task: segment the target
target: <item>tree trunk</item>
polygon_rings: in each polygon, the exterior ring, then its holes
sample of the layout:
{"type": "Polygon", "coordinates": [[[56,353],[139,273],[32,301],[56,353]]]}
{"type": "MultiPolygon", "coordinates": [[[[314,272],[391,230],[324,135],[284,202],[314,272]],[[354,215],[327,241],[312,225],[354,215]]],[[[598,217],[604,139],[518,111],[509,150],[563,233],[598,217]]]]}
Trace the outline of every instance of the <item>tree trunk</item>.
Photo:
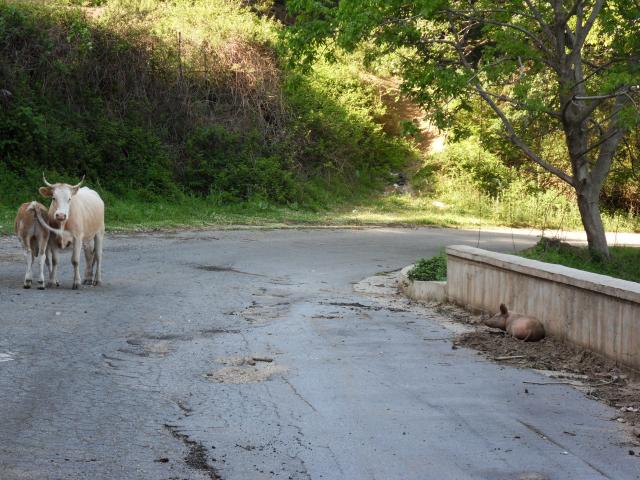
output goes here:
{"type": "Polygon", "coordinates": [[[599,191],[588,191],[577,192],[577,199],[582,222],[586,233],[589,249],[594,257],[607,260],[610,258],[608,246],[599,208],[599,191]]]}
{"type": "Polygon", "coordinates": [[[594,175],[593,168],[590,172],[588,159],[585,153],[588,149],[588,138],[582,111],[570,98],[570,96],[562,99],[563,104],[568,105],[563,120],[563,125],[572,166],[573,184],[577,194],[577,200],[582,222],[587,236],[588,246],[593,257],[605,260],[610,258],[605,232],[600,213],[599,202],[600,193],[604,176],[594,175]]]}

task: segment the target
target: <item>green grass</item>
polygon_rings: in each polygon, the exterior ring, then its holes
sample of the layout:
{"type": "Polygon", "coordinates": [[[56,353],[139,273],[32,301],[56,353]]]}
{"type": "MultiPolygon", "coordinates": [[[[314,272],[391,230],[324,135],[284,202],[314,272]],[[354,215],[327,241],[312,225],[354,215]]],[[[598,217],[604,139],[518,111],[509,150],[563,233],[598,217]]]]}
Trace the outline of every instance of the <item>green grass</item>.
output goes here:
{"type": "Polygon", "coordinates": [[[444,252],[436,256],[429,258],[423,258],[417,261],[412,269],[408,273],[408,279],[416,281],[446,281],[447,277],[447,258],[444,252]]]}
{"type": "MultiPolygon", "coordinates": [[[[400,195],[362,195],[348,202],[334,203],[323,209],[280,206],[267,202],[257,201],[222,204],[214,199],[183,195],[179,201],[129,199],[105,194],[107,231],[135,231],[182,228],[203,228],[236,225],[259,226],[308,225],[363,226],[369,225],[394,226],[431,226],[461,228],[521,227],[540,228],[544,226],[534,218],[512,224],[488,215],[489,211],[483,211],[481,216],[473,209],[466,209],[458,206],[434,204],[431,198],[400,195]]],[[[10,205],[0,203],[0,234],[11,234],[18,204],[10,205]]],[[[619,231],[637,231],[637,225],[620,223],[619,231]]],[[[580,225],[565,225],[564,230],[580,230],[580,225]]],[[[613,231],[610,218],[606,226],[613,231]]],[[[546,228],[553,228],[547,224],[546,228]]]]}
{"type": "Polygon", "coordinates": [[[520,256],[545,262],[563,265],[569,267],[631,281],[640,282],[640,248],[634,247],[610,247],[611,260],[607,261],[600,261],[592,258],[587,248],[574,246],[554,240],[542,239],[537,245],[521,253],[520,256]]]}

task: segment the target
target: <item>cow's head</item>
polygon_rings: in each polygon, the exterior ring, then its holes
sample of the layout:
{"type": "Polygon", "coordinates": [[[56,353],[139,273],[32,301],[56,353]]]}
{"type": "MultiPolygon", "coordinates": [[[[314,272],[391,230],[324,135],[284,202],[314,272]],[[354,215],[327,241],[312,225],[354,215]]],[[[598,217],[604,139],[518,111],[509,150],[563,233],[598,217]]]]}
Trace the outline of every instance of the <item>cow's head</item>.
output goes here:
{"type": "Polygon", "coordinates": [[[40,187],[39,192],[45,197],[52,198],[52,206],[55,208],[54,213],[54,219],[62,223],[64,223],[68,219],[70,203],[72,196],[76,194],[84,181],[84,176],[78,184],[73,186],[68,184],[62,183],[50,184],[43,175],[43,180],[46,186],[40,187]]]}

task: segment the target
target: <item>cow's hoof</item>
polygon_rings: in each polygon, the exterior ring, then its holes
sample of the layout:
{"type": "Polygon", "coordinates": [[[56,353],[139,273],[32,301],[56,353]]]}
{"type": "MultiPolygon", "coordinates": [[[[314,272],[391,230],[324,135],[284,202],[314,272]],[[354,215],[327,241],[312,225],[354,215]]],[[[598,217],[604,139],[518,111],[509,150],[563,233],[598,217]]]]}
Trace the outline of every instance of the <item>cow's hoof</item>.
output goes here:
{"type": "Polygon", "coordinates": [[[39,290],[43,290],[45,289],[45,285],[44,282],[40,281],[38,281],[38,288],[39,290]]]}
{"type": "Polygon", "coordinates": [[[103,283],[102,282],[98,280],[94,280],[92,283],[93,286],[99,286],[103,283]]]}
{"type": "Polygon", "coordinates": [[[31,282],[26,282],[23,284],[23,288],[26,289],[30,289],[31,287],[31,282]]]}
{"type": "Polygon", "coordinates": [[[80,286],[80,284],[78,283],[74,283],[72,287],[73,290],[78,290],[80,286]]]}
{"type": "Polygon", "coordinates": [[[81,283],[84,285],[92,285],[93,283],[91,279],[86,279],[81,283]]]}

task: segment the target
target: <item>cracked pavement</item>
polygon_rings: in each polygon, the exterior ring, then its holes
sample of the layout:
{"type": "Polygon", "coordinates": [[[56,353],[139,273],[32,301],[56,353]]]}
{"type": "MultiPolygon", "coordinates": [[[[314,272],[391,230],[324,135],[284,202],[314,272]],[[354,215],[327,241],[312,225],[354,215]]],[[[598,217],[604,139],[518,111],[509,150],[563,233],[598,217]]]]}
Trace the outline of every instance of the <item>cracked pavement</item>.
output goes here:
{"type": "MultiPolygon", "coordinates": [[[[433,309],[418,307],[399,297],[388,303],[384,274],[377,285],[375,273],[395,270],[452,243],[478,245],[478,231],[378,228],[357,230],[328,229],[209,231],[106,236],[103,286],[72,291],[69,255],[63,256],[59,289],[22,290],[24,266],[16,238],[0,237],[0,479],[434,479],[640,479],[640,457],[629,455],[628,438],[622,426],[610,420],[615,412],[566,385],[528,386],[527,393],[522,382],[542,379],[538,373],[492,364],[469,349],[452,349],[453,333],[433,309]],[[358,281],[370,276],[367,290],[358,281]]],[[[479,246],[507,252],[533,244],[535,237],[518,233],[482,233],[479,246]]]]}

